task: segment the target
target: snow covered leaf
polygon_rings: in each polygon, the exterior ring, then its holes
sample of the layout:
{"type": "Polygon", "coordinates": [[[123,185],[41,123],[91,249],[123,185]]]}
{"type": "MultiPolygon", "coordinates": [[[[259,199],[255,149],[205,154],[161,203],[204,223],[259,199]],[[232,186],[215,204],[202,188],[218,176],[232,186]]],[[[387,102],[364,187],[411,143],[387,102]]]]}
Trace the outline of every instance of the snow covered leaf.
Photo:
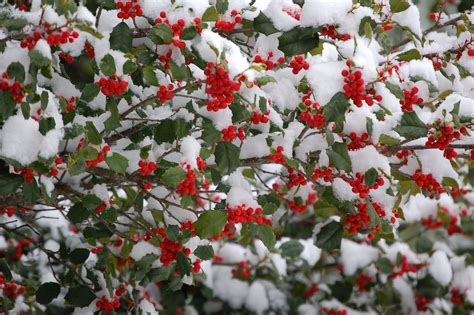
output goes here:
{"type": "Polygon", "coordinates": [[[422,59],[422,57],[420,53],[417,49],[411,49],[411,50],[404,52],[398,55],[397,54],[397,59],[401,61],[408,61],[413,60],[422,59]]]}
{"type": "Polygon", "coordinates": [[[342,237],[343,231],[343,227],[341,223],[335,221],[331,221],[331,222],[323,226],[320,231],[317,235],[315,245],[322,249],[329,251],[340,248],[341,244],[342,237]]]}
{"type": "Polygon", "coordinates": [[[125,22],[121,22],[116,26],[114,28],[110,35],[110,48],[124,52],[128,52],[132,47],[133,35],[132,31],[125,22]]]}
{"type": "Polygon", "coordinates": [[[296,28],[290,31],[285,32],[278,38],[279,42],[278,49],[285,53],[285,54],[289,56],[293,56],[307,53],[318,46],[319,42],[319,36],[317,30],[314,28],[296,28]]]}
{"type": "Polygon", "coordinates": [[[194,224],[195,230],[196,235],[203,239],[213,237],[219,235],[224,227],[227,221],[227,215],[225,212],[217,210],[209,210],[202,213],[194,224]]]}

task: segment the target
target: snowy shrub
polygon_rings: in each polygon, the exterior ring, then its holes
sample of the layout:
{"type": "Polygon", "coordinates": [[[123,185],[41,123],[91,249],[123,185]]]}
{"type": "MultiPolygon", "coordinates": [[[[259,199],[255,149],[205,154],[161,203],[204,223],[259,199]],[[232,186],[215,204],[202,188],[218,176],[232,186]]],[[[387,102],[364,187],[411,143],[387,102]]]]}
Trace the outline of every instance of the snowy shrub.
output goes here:
{"type": "Polygon", "coordinates": [[[469,314],[474,311],[474,39],[471,1],[354,0],[2,0],[0,6],[0,299],[2,312],[32,314],[340,314],[469,314]]]}

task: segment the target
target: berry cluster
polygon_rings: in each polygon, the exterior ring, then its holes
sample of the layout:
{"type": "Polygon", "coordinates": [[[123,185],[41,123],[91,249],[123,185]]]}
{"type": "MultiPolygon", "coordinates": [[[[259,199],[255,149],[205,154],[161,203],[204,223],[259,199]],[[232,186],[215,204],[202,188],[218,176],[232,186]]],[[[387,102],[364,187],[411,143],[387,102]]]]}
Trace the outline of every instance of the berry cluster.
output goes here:
{"type": "Polygon", "coordinates": [[[423,312],[427,312],[429,308],[428,309],[428,305],[433,301],[420,293],[418,294],[417,295],[415,300],[416,306],[418,311],[423,312]]]}
{"type": "Polygon", "coordinates": [[[242,18],[237,10],[232,10],[231,12],[231,16],[233,19],[233,21],[227,21],[223,19],[220,19],[215,22],[215,28],[221,31],[226,32],[232,31],[235,29],[236,25],[241,23],[242,22],[242,18]]]}
{"type": "Polygon", "coordinates": [[[338,33],[335,26],[333,25],[329,25],[327,26],[323,26],[321,30],[321,34],[322,36],[326,36],[334,40],[339,40],[346,41],[351,39],[351,38],[350,34],[342,34],[338,33]]]}
{"type": "Polygon", "coordinates": [[[322,128],[326,123],[326,121],[319,103],[317,102],[311,102],[311,100],[307,99],[304,101],[304,105],[306,105],[306,110],[301,112],[299,116],[302,121],[306,122],[307,125],[312,128],[322,128]]]}
{"type": "Polygon", "coordinates": [[[282,9],[282,11],[286,13],[293,18],[298,21],[300,21],[302,9],[301,7],[292,8],[290,7],[287,7],[282,9]]]}
{"type": "Polygon", "coordinates": [[[13,280],[7,282],[3,274],[1,274],[0,277],[0,287],[2,287],[2,289],[3,295],[13,300],[17,300],[18,296],[24,293],[26,289],[23,285],[19,285],[14,282],[13,281],[13,280]]]}
{"type": "Polygon", "coordinates": [[[347,311],[344,309],[329,309],[325,307],[322,307],[321,310],[322,312],[327,314],[328,315],[347,315],[347,311]]]}
{"type": "Polygon", "coordinates": [[[296,75],[297,74],[303,69],[306,70],[310,69],[309,68],[309,64],[305,59],[304,61],[304,57],[300,55],[298,55],[291,60],[289,65],[292,69],[292,73],[296,75]]]}
{"type": "Polygon", "coordinates": [[[191,231],[192,236],[195,236],[195,229],[194,225],[192,221],[186,221],[184,222],[183,222],[179,229],[180,231],[189,230],[191,231]]]}
{"type": "Polygon", "coordinates": [[[88,56],[91,60],[95,58],[95,50],[93,46],[87,41],[86,41],[84,45],[84,49],[85,49],[88,56]]]}
{"type": "Polygon", "coordinates": [[[240,89],[240,83],[232,81],[229,77],[228,73],[223,67],[217,66],[213,63],[208,63],[207,67],[204,72],[206,76],[206,94],[211,96],[207,103],[207,109],[210,111],[214,111],[216,112],[227,107],[234,99],[233,93],[240,89]]]}
{"type": "Polygon", "coordinates": [[[288,182],[288,188],[295,187],[301,185],[303,186],[307,184],[307,181],[304,175],[300,172],[295,172],[293,168],[289,167],[288,168],[289,177],[288,182]]]}
{"type": "Polygon", "coordinates": [[[114,75],[113,75],[108,78],[100,78],[98,82],[96,82],[96,85],[100,87],[103,94],[107,96],[114,95],[112,96],[117,96],[123,94],[126,90],[128,86],[128,84],[126,81],[122,81],[121,79],[114,75]]]}
{"type": "Polygon", "coordinates": [[[33,169],[28,168],[22,169],[17,169],[15,166],[14,168],[14,172],[22,176],[25,182],[28,183],[32,183],[34,178],[34,174],[33,169]]]}
{"type": "Polygon", "coordinates": [[[157,168],[157,167],[156,163],[152,161],[150,162],[149,162],[145,160],[140,160],[138,163],[139,168],[140,166],[140,172],[139,170],[140,176],[146,176],[154,172],[157,168]]]}
{"type": "Polygon", "coordinates": [[[346,96],[352,100],[357,107],[362,107],[363,103],[361,102],[365,101],[367,105],[371,106],[374,104],[374,100],[379,102],[383,99],[381,96],[376,94],[374,89],[369,89],[366,91],[364,78],[363,80],[362,76],[362,72],[359,70],[354,71],[351,63],[349,60],[345,62],[349,69],[342,70],[341,74],[344,78],[344,84],[343,88],[346,96]]]}
{"type": "Polygon", "coordinates": [[[165,266],[169,266],[172,262],[176,260],[178,253],[182,251],[187,258],[191,252],[189,248],[183,247],[182,243],[178,241],[173,241],[168,238],[166,233],[163,228],[159,228],[157,232],[162,236],[162,240],[159,245],[162,251],[161,255],[160,260],[165,266]]]}
{"type": "Polygon", "coordinates": [[[360,137],[355,132],[351,132],[348,137],[352,140],[351,141],[347,146],[349,150],[357,150],[365,147],[365,146],[371,144],[370,139],[368,134],[364,132],[360,137]]]}
{"type": "Polygon", "coordinates": [[[286,162],[285,158],[283,154],[283,148],[282,146],[278,146],[275,153],[271,153],[268,157],[268,159],[272,161],[276,164],[280,164],[284,165],[286,162]]]}
{"type": "Polygon", "coordinates": [[[304,203],[300,200],[292,201],[294,200],[290,200],[286,203],[288,203],[288,206],[292,212],[296,213],[301,214],[306,212],[308,208],[308,205],[304,203]]]}
{"type": "Polygon", "coordinates": [[[261,123],[265,124],[268,123],[269,119],[268,116],[270,112],[269,110],[268,110],[263,113],[264,114],[254,111],[252,113],[252,117],[249,118],[249,121],[253,122],[252,123],[257,125],[257,124],[261,123]]]}
{"type": "Polygon", "coordinates": [[[252,267],[248,261],[242,261],[241,263],[240,261],[237,267],[232,269],[232,274],[234,278],[237,278],[243,280],[247,280],[250,276],[252,271],[252,267]]]}
{"type": "Polygon", "coordinates": [[[240,140],[244,140],[245,138],[245,132],[243,127],[239,127],[238,130],[238,134],[236,134],[236,130],[235,126],[232,125],[228,127],[221,130],[221,132],[223,136],[223,140],[226,141],[232,141],[237,138],[238,136],[240,140]]]}
{"type": "Polygon", "coordinates": [[[402,106],[402,110],[408,112],[412,112],[413,110],[413,104],[417,104],[419,105],[423,103],[423,99],[418,97],[417,94],[419,90],[416,86],[409,90],[404,89],[403,94],[404,92],[404,99],[399,101],[402,106]]]}
{"type": "MultiPolygon", "coordinates": [[[[371,222],[371,218],[368,211],[368,205],[365,203],[360,203],[357,207],[358,213],[351,213],[347,215],[344,221],[344,226],[349,234],[356,234],[360,230],[369,230],[373,232],[378,232],[380,228],[376,226],[370,227],[371,222]]],[[[385,216],[385,212],[381,206],[376,203],[372,203],[372,205],[375,210],[377,215],[382,218],[385,216]]],[[[368,234],[369,239],[373,239],[374,235],[371,233],[368,234]]]]}
{"type": "Polygon", "coordinates": [[[99,246],[91,248],[91,252],[94,254],[99,254],[103,252],[104,248],[103,246],[99,246]]]}
{"type": "Polygon", "coordinates": [[[254,209],[252,207],[248,207],[243,204],[233,208],[227,205],[228,219],[228,224],[233,225],[240,223],[242,224],[255,222],[257,224],[271,224],[271,221],[263,216],[263,212],[262,208],[258,208],[254,209]]]}
{"type": "Polygon", "coordinates": [[[459,289],[455,288],[454,287],[451,291],[451,303],[455,304],[456,305],[464,305],[465,303],[465,301],[463,295],[459,289]]]}
{"type": "Polygon", "coordinates": [[[51,25],[47,23],[43,23],[44,32],[36,31],[31,35],[28,35],[20,44],[21,47],[31,50],[35,47],[37,42],[41,39],[45,39],[49,46],[60,46],[61,44],[72,43],[79,37],[79,33],[75,31],[71,32],[68,28],[62,29],[51,29],[51,25]]]}
{"type": "Polygon", "coordinates": [[[73,63],[74,60],[73,57],[65,52],[61,51],[59,54],[59,58],[63,59],[67,64],[69,64],[73,63]]]}
{"type": "Polygon", "coordinates": [[[95,160],[86,160],[86,166],[89,167],[96,167],[97,165],[105,160],[105,157],[110,150],[110,146],[107,145],[103,147],[101,152],[99,152],[95,160]]]}
{"type": "Polygon", "coordinates": [[[406,273],[410,272],[414,273],[418,271],[418,269],[422,267],[424,265],[422,264],[409,264],[407,256],[403,255],[401,259],[401,266],[400,266],[398,271],[396,271],[391,274],[391,278],[394,279],[400,276],[402,276],[406,273]]]}
{"type": "Polygon", "coordinates": [[[167,18],[167,16],[166,12],[162,11],[161,13],[160,11],[160,18],[155,19],[155,23],[159,24],[163,23],[170,27],[173,32],[173,36],[171,41],[164,44],[170,44],[182,50],[185,46],[185,44],[181,39],[182,34],[185,27],[185,21],[182,19],[178,19],[177,23],[171,24],[167,18]]]}
{"type": "Polygon", "coordinates": [[[474,48],[472,48],[468,49],[468,53],[467,51],[468,56],[473,57],[474,57],[474,48]]]}
{"type": "Polygon", "coordinates": [[[240,82],[236,82],[232,81],[229,77],[229,73],[222,67],[217,67],[213,62],[209,62],[206,69],[203,71],[206,76],[206,93],[212,97],[207,102],[207,110],[216,112],[227,107],[234,99],[233,93],[240,89],[240,82]]]}
{"type": "MultiPolygon", "coordinates": [[[[426,146],[432,148],[437,148],[441,150],[442,150],[446,149],[449,144],[454,140],[458,140],[460,138],[461,134],[461,133],[457,131],[452,127],[448,126],[445,126],[441,128],[441,129],[437,134],[429,136],[427,142],[426,141],[426,146]]],[[[465,128],[464,127],[464,132],[467,132],[465,128]]]]}
{"type": "MultiPolygon", "coordinates": [[[[14,241],[13,239],[9,239],[8,242],[8,249],[6,252],[6,256],[9,261],[16,261],[20,260],[22,256],[24,251],[24,247],[28,247],[31,243],[32,242],[28,239],[23,239],[18,242],[14,241]]],[[[0,251],[1,254],[4,255],[3,251],[0,251]]]]}
{"type": "Polygon", "coordinates": [[[96,305],[98,309],[106,313],[111,313],[120,308],[120,303],[117,297],[113,297],[113,298],[109,300],[106,296],[107,295],[103,295],[101,299],[96,302],[96,305]]]}
{"type": "Polygon", "coordinates": [[[0,208],[0,215],[7,215],[8,217],[12,217],[14,214],[14,208],[12,207],[6,207],[4,208],[0,208]]]}
{"type": "Polygon", "coordinates": [[[396,153],[396,157],[401,160],[403,164],[407,164],[408,160],[407,161],[408,156],[413,152],[409,150],[401,150],[396,153]]]}
{"type": "Polygon", "coordinates": [[[366,286],[373,281],[372,277],[369,276],[363,273],[360,274],[360,275],[356,277],[355,281],[357,285],[359,293],[360,292],[365,292],[366,290],[366,286]]]}
{"type": "Polygon", "coordinates": [[[307,299],[311,298],[319,289],[316,283],[312,283],[305,291],[304,294],[307,299]]]}
{"type": "Polygon", "coordinates": [[[196,259],[194,263],[193,262],[192,272],[194,273],[198,273],[201,269],[201,261],[200,259],[196,259]]]}
{"type": "Polygon", "coordinates": [[[325,170],[324,170],[320,168],[316,168],[313,172],[312,177],[312,179],[316,181],[317,180],[321,178],[322,178],[324,182],[328,183],[332,181],[332,175],[333,177],[332,169],[328,168],[325,170]]]}
{"type": "Polygon", "coordinates": [[[356,173],[356,178],[354,179],[349,179],[345,180],[351,185],[353,194],[354,193],[359,194],[359,197],[363,199],[364,198],[369,194],[370,190],[375,190],[379,188],[380,186],[384,185],[384,179],[380,176],[374,184],[370,186],[366,186],[365,181],[365,175],[361,173],[356,173]]]}
{"type": "Polygon", "coordinates": [[[4,91],[8,91],[10,93],[17,104],[21,104],[23,100],[24,96],[24,94],[22,90],[22,87],[20,83],[15,81],[10,83],[8,79],[8,76],[6,72],[2,74],[2,78],[0,81],[0,90],[4,91]]]}
{"type": "Polygon", "coordinates": [[[157,92],[157,96],[159,99],[161,103],[165,103],[168,100],[173,99],[174,95],[174,91],[173,93],[174,88],[173,84],[169,84],[166,86],[160,86],[158,91],[157,92]]]}
{"type": "Polygon", "coordinates": [[[138,0],[130,0],[132,1],[127,1],[123,2],[121,1],[116,3],[116,8],[120,10],[121,11],[117,13],[117,17],[121,19],[135,18],[143,15],[143,12],[140,5],[138,4],[138,0]]]}
{"type": "Polygon", "coordinates": [[[177,193],[181,196],[186,195],[190,195],[192,196],[196,194],[196,175],[189,165],[187,167],[187,171],[186,178],[181,182],[177,185],[177,193]]]}
{"type": "Polygon", "coordinates": [[[76,109],[76,104],[75,106],[76,98],[74,97],[70,97],[66,102],[66,111],[72,111],[76,109]]]}
{"type": "Polygon", "coordinates": [[[432,174],[423,174],[421,170],[417,170],[412,176],[412,178],[421,189],[424,190],[428,191],[429,193],[438,194],[445,192],[445,189],[441,187],[440,183],[439,183],[434,179],[432,174]]]}
{"type": "Polygon", "coordinates": [[[277,63],[271,60],[273,58],[274,54],[273,52],[268,52],[267,57],[267,59],[263,59],[263,57],[259,55],[256,55],[254,58],[254,62],[256,63],[260,63],[265,64],[266,68],[266,70],[272,70],[278,66],[278,64],[283,64],[285,63],[285,59],[282,57],[278,58],[277,63]]]}

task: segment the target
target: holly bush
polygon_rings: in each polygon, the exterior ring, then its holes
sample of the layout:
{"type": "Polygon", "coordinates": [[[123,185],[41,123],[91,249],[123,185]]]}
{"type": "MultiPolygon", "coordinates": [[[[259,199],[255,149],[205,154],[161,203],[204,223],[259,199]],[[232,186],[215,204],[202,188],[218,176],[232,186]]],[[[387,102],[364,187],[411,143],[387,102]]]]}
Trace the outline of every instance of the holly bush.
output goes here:
{"type": "Polygon", "coordinates": [[[3,0],[0,9],[0,298],[2,312],[33,314],[159,314],[470,314],[474,309],[474,162],[474,70],[473,15],[468,4],[457,1],[353,0],[3,0]]]}

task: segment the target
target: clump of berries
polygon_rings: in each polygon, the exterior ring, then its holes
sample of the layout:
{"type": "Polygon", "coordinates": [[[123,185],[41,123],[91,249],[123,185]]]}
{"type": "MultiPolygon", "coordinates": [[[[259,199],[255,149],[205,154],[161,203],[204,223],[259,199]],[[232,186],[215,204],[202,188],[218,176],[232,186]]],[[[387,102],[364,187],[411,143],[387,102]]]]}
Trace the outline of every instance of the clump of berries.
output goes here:
{"type": "Polygon", "coordinates": [[[382,96],[376,94],[374,89],[369,89],[366,91],[364,78],[363,80],[362,76],[362,72],[359,70],[354,70],[351,62],[347,59],[346,64],[349,68],[342,70],[341,74],[344,78],[344,84],[343,88],[346,96],[352,100],[357,107],[362,107],[364,100],[367,105],[371,106],[374,104],[374,100],[379,102],[382,100],[382,96]]]}
{"type": "Polygon", "coordinates": [[[263,113],[264,114],[254,111],[252,113],[252,117],[249,118],[249,121],[256,125],[261,123],[264,124],[268,123],[269,119],[268,116],[270,113],[270,111],[268,110],[263,113]]]}
{"type": "Polygon", "coordinates": [[[179,19],[176,23],[172,24],[171,24],[167,18],[167,16],[166,12],[162,11],[161,13],[160,11],[160,17],[155,19],[155,23],[159,24],[163,23],[169,27],[172,31],[173,32],[173,36],[171,41],[164,44],[170,44],[180,49],[182,49],[185,47],[185,43],[181,40],[181,37],[185,27],[186,22],[182,19],[179,19]]]}
{"type": "Polygon", "coordinates": [[[250,276],[253,269],[252,268],[252,267],[248,261],[242,261],[241,263],[240,261],[237,267],[232,269],[232,274],[234,278],[239,278],[237,279],[245,280],[249,279],[250,276]]]}
{"type": "Polygon", "coordinates": [[[232,141],[238,137],[241,141],[245,139],[245,132],[243,127],[239,127],[237,130],[238,133],[236,135],[236,130],[235,126],[232,125],[228,127],[221,130],[221,132],[224,141],[232,141]]]}
{"type": "Polygon", "coordinates": [[[244,224],[246,223],[267,224],[271,224],[271,221],[263,216],[263,210],[259,207],[255,209],[251,207],[247,207],[244,203],[233,208],[227,205],[228,220],[228,224],[233,225],[240,223],[244,224]]]}
{"type": "Polygon", "coordinates": [[[286,162],[285,158],[283,154],[283,148],[282,146],[278,146],[275,153],[271,153],[268,157],[269,160],[274,162],[276,164],[280,164],[284,165],[286,162]]]}
{"type": "Polygon", "coordinates": [[[408,112],[412,112],[413,110],[413,105],[415,104],[420,105],[424,102],[423,99],[418,97],[417,94],[419,91],[417,87],[415,86],[410,90],[404,89],[403,94],[404,92],[404,99],[400,100],[400,103],[402,107],[402,110],[408,112]]]}
{"type": "Polygon", "coordinates": [[[328,37],[334,40],[339,40],[346,41],[351,39],[351,38],[350,34],[341,34],[337,31],[335,26],[333,25],[329,25],[327,26],[323,26],[321,30],[321,35],[324,36],[328,37]]]}
{"type": "Polygon", "coordinates": [[[120,1],[116,3],[116,8],[120,10],[117,14],[117,17],[124,20],[130,18],[135,19],[133,18],[139,17],[143,15],[143,12],[140,5],[138,4],[138,0],[132,0],[130,1],[120,1]]]}
{"type": "Polygon", "coordinates": [[[24,95],[21,84],[18,82],[9,80],[8,75],[5,71],[2,75],[2,79],[0,81],[0,90],[3,91],[8,91],[11,95],[17,104],[21,104],[23,100],[24,96],[24,95]]]}
{"type": "Polygon", "coordinates": [[[326,123],[326,121],[319,103],[317,102],[312,102],[311,100],[307,99],[304,102],[305,107],[306,105],[306,110],[301,112],[299,116],[301,120],[305,122],[309,127],[314,128],[323,128],[326,123]]]}
{"type": "Polygon", "coordinates": [[[230,14],[233,20],[229,21],[222,19],[217,20],[215,23],[215,28],[221,31],[226,32],[233,31],[237,25],[241,23],[242,22],[242,18],[238,11],[236,10],[232,10],[230,14]]]}
{"type": "Polygon", "coordinates": [[[266,68],[266,70],[272,70],[278,66],[278,64],[283,64],[285,63],[285,59],[282,57],[278,58],[277,62],[272,61],[274,54],[273,52],[268,52],[267,55],[267,59],[262,59],[264,58],[260,55],[256,55],[254,58],[254,62],[256,63],[260,63],[265,64],[266,68]]]}
{"type": "Polygon", "coordinates": [[[412,178],[421,189],[430,192],[428,193],[439,194],[445,192],[445,190],[434,178],[432,174],[423,174],[421,170],[417,170],[412,176],[412,178]]]}
{"type": "Polygon", "coordinates": [[[86,160],[86,166],[89,167],[96,167],[97,165],[105,160],[105,157],[110,150],[110,146],[107,145],[103,147],[101,152],[99,152],[95,160],[86,160]]]}
{"type": "Polygon", "coordinates": [[[161,103],[165,103],[168,99],[169,100],[173,99],[174,95],[174,91],[173,93],[174,88],[173,84],[169,84],[166,86],[160,86],[158,91],[157,92],[157,96],[159,99],[161,103]]]}
{"type": "Polygon", "coordinates": [[[96,82],[96,85],[100,87],[103,94],[107,96],[115,96],[122,95],[127,90],[128,84],[126,81],[122,81],[118,76],[112,75],[107,78],[100,78],[98,82],[96,82]]]}
{"type": "Polygon", "coordinates": [[[302,70],[308,70],[309,68],[309,64],[305,59],[304,61],[304,57],[300,55],[299,55],[295,57],[290,61],[290,66],[292,69],[292,73],[296,75],[297,74],[302,70]]]}
{"type": "Polygon", "coordinates": [[[155,162],[151,161],[149,162],[145,160],[140,160],[138,163],[139,168],[140,166],[140,172],[139,170],[140,176],[146,176],[154,172],[157,168],[157,166],[155,162]]]}
{"type": "Polygon", "coordinates": [[[96,302],[96,304],[97,308],[107,313],[111,313],[120,308],[120,303],[116,296],[110,299],[107,298],[104,294],[101,299],[96,302]]]}
{"type": "Polygon", "coordinates": [[[221,66],[217,66],[213,63],[208,63],[207,67],[204,72],[206,76],[206,80],[205,81],[207,85],[206,89],[206,93],[211,97],[207,103],[207,110],[216,112],[227,107],[234,99],[233,93],[240,89],[240,82],[235,82],[230,79],[227,70],[221,66]]]}
{"type": "Polygon", "coordinates": [[[59,46],[63,44],[72,43],[79,37],[79,33],[75,31],[70,32],[69,28],[51,28],[51,25],[48,23],[42,23],[42,30],[34,31],[32,35],[27,35],[26,38],[19,44],[23,48],[27,48],[28,50],[32,50],[40,39],[45,39],[50,47],[59,46]]]}
{"type": "Polygon", "coordinates": [[[384,185],[384,181],[383,177],[379,177],[375,182],[375,183],[369,186],[368,187],[365,183],[365,175],[361,173],[356,173],[355,179],[346,179],[346,182],[350,184],[352,188],[352,192],[358,194],[361,199],[364,199],[369,194],[370,190],[375,190],[384,185]]]}
{"type": "Polygon", "coordinates": [[[185,195],[189,195],[192,196],[196,194],[196,175],[193,169],[188,165],[187,167],[187,171],[185,179],[177,185],[177,193],[181,196],[185,195]]]}
{"type": "Polygon", "coordinates": [[[170,240],[167,236],[166,232],[163,228],[159,228],[157,232],[162,238],[161,242],[160,242],[159,246],[162,252],[161,254],[160,261],[163,265],[168,266],[177,259],[178,252],[183,252],[187,258],[191,253],[190,249],[183,246],[181,242],[177,241],[170,240]]]}
{"type": "Polygon", "coordinates": [[[368,134],[364,132],[365,133],[362,133],[360,137],[355,132],[351,132],[348,137],[352,140],[351,141],[347,146],[349,150],[357,150],[365,147],[365,146],[370,144],[370,139],[368,134]]]}

